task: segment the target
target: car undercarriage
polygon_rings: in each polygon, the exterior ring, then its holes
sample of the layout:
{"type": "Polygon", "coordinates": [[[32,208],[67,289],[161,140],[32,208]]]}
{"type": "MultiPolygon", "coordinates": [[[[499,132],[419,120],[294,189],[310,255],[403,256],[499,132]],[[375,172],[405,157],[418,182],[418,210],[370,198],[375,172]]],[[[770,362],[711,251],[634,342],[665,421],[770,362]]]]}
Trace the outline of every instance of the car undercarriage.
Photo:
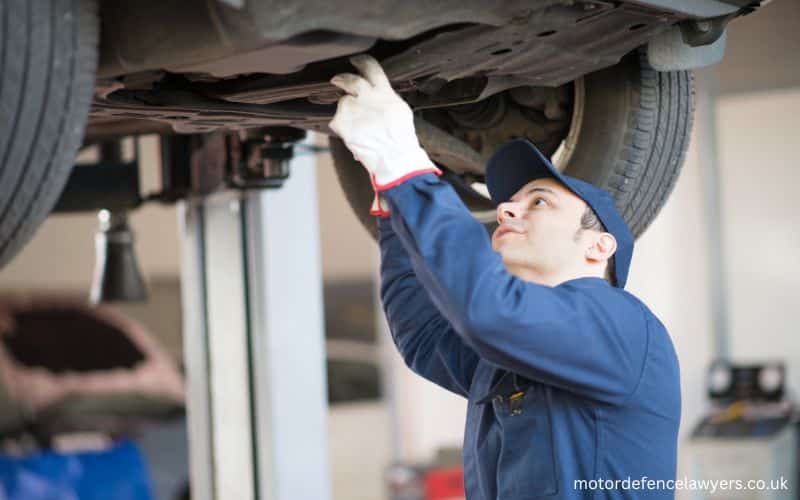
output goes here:
{"type": "Polygon", "coordinates": [[[0,59],[0,108],[10,111],[0,134],[0,156],[6,158],[0,192],[0,266],[16,254],[56,205],[72,171],[77,150],[145,134],[159,134],[165,142],[181,136],[234,135],[255,145],[277,130],[313,131],[328,135],[338,179],[364,226],[374,235],[375,225],[367,214],[372,190],[360,167],[328,127],[342,92],[328,81],[338,73],[354,71],[348,59],[355,54],[370,54],[381,63],[393,86],[415,111],[415,126],[420,143],[479,221],[494,208],[481,188],[486,160],[500,145],[516,137],[531,140],[560,170],[610,190],[636,237],[643,232],[663,206],[679,174],[691,130],[694,105],[693,68],[715,64],[723,58],[727,23],[767,2],[751,0],[446,0],[434,2],[377,0],[368,2],[316,0],[138,0],[8,0],[0,9],[4,24],[17,29],[0,31],[0,50],[14,56],[0,59]]]}
{"type": "Polygon", "coordinates": [[[478,1],[419,2],[394,3],[389,1],[365,3],[297,2],[248,3],[239,7],[235,1],[201,3],[176,0],[137,2],[108,1],[101,4],[102,35],[97,87],[87,131],[87,140],[122,132],[173,130],[188,133],[259,126],[286,125],[325,132],[340,93],[328,80],[336,73],[350,68],[346,56],[365,51],[379,58],[396,89],[416,110],[477,102],[514,87],[556,88],[589,73],[618,63],[622,56],[677,25],[689,43],[702,41],[701,35],[720,35],[726,22],[739,12],[725,12],[699,30],[695,17],[685,12],[629,2],[517,1],[487,3],[478,1]]]}

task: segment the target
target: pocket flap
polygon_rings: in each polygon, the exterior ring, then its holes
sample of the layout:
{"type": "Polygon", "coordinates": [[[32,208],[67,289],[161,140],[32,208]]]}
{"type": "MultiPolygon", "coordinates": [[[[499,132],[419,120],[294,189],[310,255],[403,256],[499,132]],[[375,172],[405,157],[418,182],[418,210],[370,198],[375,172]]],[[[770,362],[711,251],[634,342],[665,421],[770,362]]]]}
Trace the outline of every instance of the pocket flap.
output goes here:
{"type": "Polygon", "coordinates": [[[498,380],[482,395],[474,401],[477,404],[483,404],[490,403],[496,396],[503,396],[504,398],[520,391],[525,392],[533,384],[529,380],[505,370],[498,380]]]}

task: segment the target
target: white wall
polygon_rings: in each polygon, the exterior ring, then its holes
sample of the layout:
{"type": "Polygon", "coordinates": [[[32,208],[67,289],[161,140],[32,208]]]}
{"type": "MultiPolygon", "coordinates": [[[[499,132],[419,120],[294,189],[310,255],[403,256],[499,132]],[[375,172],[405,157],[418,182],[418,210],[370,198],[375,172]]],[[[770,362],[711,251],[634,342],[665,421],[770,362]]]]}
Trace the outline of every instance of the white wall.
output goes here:
{"type": "Polygon", "coordinates": [[[797,55],[800,51],[800,31],[797,27],[800,16],[800,3],[796,0],[773,0],[753,14],[735,19],[728,25],[728,37],[726,43],[726,53],[723,62],[715,67],[720,77],[720,94],[728,94],[794,88],[800,86],[800,66],[797,62],[797,55]]]}
{"type": "MultiPolygon", "coordinates": [[[[351,210],[336,177],[331,156],[327,154],[318,156],[318,189],[319,197],[323,272],[326,279],[330,280],[367,278],[372,276],[378,259],[377,246],[351,210]]],[[[317,145],[327,145],[327,137],[317,133],[317,145]]]]}
{"type": "Polygon", "coordinates": [[[723,166],[722,185],[722,199],[724,219],[723,238],[727,272],[729,305],[730,347],[733,360],[783,359],[787,361],[789,383],[796,395],[800,387],[800,338],[798,326],[798,312],[800,308],[800,204],[798,190],[800,180],[800,88],[772,92],[732,95],[721,98],[718,106],[720,157],[723,166]]]}
{"type": "Polygon", "coordinates": [[[380,500],[385,498],[386,489],[384,484],[385,470],[391,459],[390,437],[388,432],[390,416],[385,405],[369,402],[354,402],[335,405],[329,413],[328,424],[328,440],[332,498],[336,500],[380,500]]]}

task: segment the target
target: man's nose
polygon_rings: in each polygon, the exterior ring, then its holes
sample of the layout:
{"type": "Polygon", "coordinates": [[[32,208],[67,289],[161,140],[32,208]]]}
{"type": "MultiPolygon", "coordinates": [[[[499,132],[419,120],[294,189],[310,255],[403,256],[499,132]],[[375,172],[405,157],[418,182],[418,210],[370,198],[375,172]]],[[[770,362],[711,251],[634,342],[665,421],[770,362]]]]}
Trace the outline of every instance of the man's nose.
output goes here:
{"type": "Polygon", "coordinates": [[[498,205],[497,210],[497,223],[502,224],[504,220],[517,218],[519,215],[518,208],[514,202],[505,202],[498,205]]]}

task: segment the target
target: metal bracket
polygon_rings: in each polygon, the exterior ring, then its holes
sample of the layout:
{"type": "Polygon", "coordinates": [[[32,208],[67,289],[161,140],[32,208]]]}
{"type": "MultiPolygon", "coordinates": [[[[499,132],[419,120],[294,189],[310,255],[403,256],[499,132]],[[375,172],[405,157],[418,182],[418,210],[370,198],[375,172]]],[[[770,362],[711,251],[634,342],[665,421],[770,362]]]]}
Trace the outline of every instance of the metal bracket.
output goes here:
{"type": "Polygon", "coordinates": [[[719,63],[724,55],[726,44],[726,36],[725,32],[711,44],[691,47],[683,40],[680,27],[675,26],[657,36],[648,43],[647,52],[648,62],[656,71],[666,71],[687,70],[711,65],[719,63]]]}
{"type": "Polygon", "coordinates": [[[721,37],[725,31],[726,26],[733,18],[737,17],[738,13],[734,13],[709,19],[692,20],[679,23],[679,25],[684,43],[691,47],[695,47],[709,45],[713,43],[721,37]]]}
{"type": "Polygon", "coordinates": [[[301,140],[305,137],[305,131],[289,127],[275,127],[268,129],[250,129],[230,138],[229,142],[231,154],[227,182],[232,187],[240,189],[281,187],[289,175],[289,162],[294,154],[294,143],[301,140]]]}
{"type": "Polygon", "coordinates": [[[191,195],[205,195],[228,188],[244,190],[281,187],[289,176],[289,162],[294,156],[317,153],[328,149],[306,144],[297,145],[306,135],[305,130],[289,127],[265,127],[244,130],[234,133],[224,133],[181,135],[177,134],[161,136],[161,189],[157,192],[144,195],[140,192],[138,141],[134,141],[134,158],[130,161],[122,161],[120,140],[100,143],[100,159],[96,163],[75,165],[54,211],[58,213],[71,212],[94,212],[105,209],[114,212],[134,210],[146,202],[174,203],[191,195]]]}
{"type": "Polygon", "coordinates": [[[305,130],[288,127],[265,127],[244,130],[234,133],[216,133],[205,135],[166,135],[161,137],[162,165],[162,191],[147,198],[165,202],[173,202],[191,195],[203,196],[227,188],[243,190],[281,187],[290,175],[289,162],[293,157],[307,153],[315,154],[328,149],[296,145],[305,137],[305,130]]]}
{"type": "Polygon", "coordinates": [[[114,212],[131,210],[140,206],[143,200],[140,194],[139,169],[139,155],[138,142],[134,140],[134,158],[130,161],[123,161],[120,141],[112,141],[99,144],[99,160],[91,164],[79,164],[75,166],[53,211],[54,213],[95,212],[101,210],[108,210],[114,212]]]}

